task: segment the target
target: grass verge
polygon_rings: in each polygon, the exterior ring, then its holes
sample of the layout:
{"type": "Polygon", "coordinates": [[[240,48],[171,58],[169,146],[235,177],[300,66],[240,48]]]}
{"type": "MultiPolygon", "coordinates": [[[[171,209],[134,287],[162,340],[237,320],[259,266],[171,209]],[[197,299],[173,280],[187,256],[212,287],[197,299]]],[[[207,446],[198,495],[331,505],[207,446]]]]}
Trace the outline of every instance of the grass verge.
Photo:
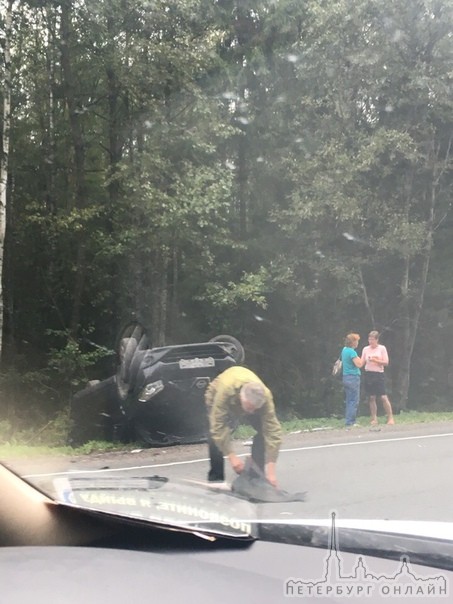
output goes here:
{"type": "MultiPolygon", "coordinates": [[[[284,434],[299,432],[334,429],[344,428],[344,418],[336,417],[330,418],[302,419],[289,420],[281,422],[284,434]]],[[[395,416],[395,421],[396,425],[420,424],[425,423],[453,422],[453,412],[427,412],[407,411],[395,416]]],[[[254,430],[248,426],[240,426],[235,433],[235,437],[239,439],[248,438],[254,434],[254,430]]],[[[364,427],[369,425],[369,416],[359,416],[358,423],[364,427]]],[[[385,424],[385,417],[379,417],[379,424],[385,424]]]]}
{"type": "MultiPolygon", "coordinates": [[[[54,456],[76,456],[121,451],[125,452],[144,447],[138,443],[120,444],[101,441],[91,441],[77,448],[66,446],[29,445],[18,442],[0,444],[0,459],[27,457],[54,456]]],[[[320,430],[330,430],[344,428],[344,419],[339,417],[330,418],[300,419],[282,421],[282,429],[285,434],[297,432],[308,432],[320,430]]],[[[453,412],[425,412],[409,411],[400,414],[394,418],[397,425],[436,423],[443,422],[453,422],[453,412]]],[[[248,426],[241,426],[234,432],[234,437],[238,439],[249,439],[254,433],[254,429],[248,426]]],[[[359,425],[368,426],[369,422],[369,416],[363,416],[358,418],[359,425]]],[[[385,418],[381,417],[379,423],[385,423],[385,418]]]]}

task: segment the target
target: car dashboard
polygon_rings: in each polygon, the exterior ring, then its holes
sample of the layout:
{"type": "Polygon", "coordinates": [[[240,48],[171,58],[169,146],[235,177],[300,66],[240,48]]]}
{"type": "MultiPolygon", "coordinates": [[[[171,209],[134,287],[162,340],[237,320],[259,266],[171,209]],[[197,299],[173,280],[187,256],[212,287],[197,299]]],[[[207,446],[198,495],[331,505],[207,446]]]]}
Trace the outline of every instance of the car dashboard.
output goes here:
{"type": "Polygon", "coordinates": [[[447,602],[453,575],[453,544],[451,540],[420,538],[408,535],[383,534],[360,530],[361,539],[353,529],[341,530],[341,550],[327,527],[317,527],[269,521],[257,522],[258,536],[235,537],[183,527],[165,526],[97,511],[79,509],[54,501],[0,465],[1,496],[0,543],[0,570],[2,578],[2,600],[8,604],[99,603],[119,604],[129,600],[148,602],[162,600],[169,604],[182,602],[208,602],[225,603],[249,601],[267,603],[285,602],[292,598],[325,602],[358,601],[366,597],[368,602],[384,601],[393,596],[415,597],[416,601],[447,602]]]}

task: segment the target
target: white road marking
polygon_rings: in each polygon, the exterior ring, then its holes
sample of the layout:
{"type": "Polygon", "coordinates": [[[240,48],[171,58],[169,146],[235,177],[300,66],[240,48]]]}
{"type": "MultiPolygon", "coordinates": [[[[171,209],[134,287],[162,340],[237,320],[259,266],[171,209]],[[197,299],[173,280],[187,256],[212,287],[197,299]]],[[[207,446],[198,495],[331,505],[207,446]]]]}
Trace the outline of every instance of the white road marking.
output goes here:
{"type": "MultiPolygon", "coordinates": [[[[94,474],[135,470],[151,469],[155,468],[176,466],[197,463],[208,462],[210,458],[201,458],[197,459],[147,465],[89,470],[71,470],[63,472],[24,475],[23,478],[35,478],[87,474],[94,474]]],[[[311,450],[372,444],[392,442],[398,442],[422,439],[452,437],[453,433],[447,433],[443,434],[438,434],[379,439],[362,441],[324,444],[293,448],[281,449],[279,453],[293,452],[311,450]]],[[[247,457],[250,453],[238,454],[238,457],[247,457]]]]}
{"type": "Polygon", "coordinates": [[[184,479],[184,481],[189,483],[207,487],[215,491],[221,490],[224,491],[231,491],[231,485],[225,481],[221,482],[215,482],[203,481],[192,479],[184,479]]]}
{"type": "Polygon", "coordinates": [[[444,437],[449,436],[453,436],[453,433],[447,433],[443,434],[424,435],[404,437],[392,438],[387,438],[364,441],[351,442],[343,443],[333,443],[329,444],[295,448],[287,449],[282,449],[281,452],[289,452],[312,449],[328,448],[333,447],[350,446],[370,444],[390,442],[395,442],[412,440],[434,438],[444,437]]]}

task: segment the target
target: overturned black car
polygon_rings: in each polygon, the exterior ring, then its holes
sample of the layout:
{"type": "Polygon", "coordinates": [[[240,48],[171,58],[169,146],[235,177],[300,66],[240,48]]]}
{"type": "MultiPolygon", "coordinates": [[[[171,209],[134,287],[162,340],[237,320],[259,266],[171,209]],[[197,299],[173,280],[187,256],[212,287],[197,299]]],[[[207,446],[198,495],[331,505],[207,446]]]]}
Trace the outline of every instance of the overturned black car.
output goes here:
{"type": "Polygon", "coordinates": [[[145,330],[138,323],[127,327],[119,339],[118,352],[118,367],[116,375],[99,382],[92,382],[84,389],[74,395],[71,406],[71,427],[69,441],[75,447],[91,440],[102,440],[126,442],[140,442],[149,446],[158,446],[199,442],[206,440],[207,420],[204,402],[204,392],[209,383],[220,373],[229,367],[244,362],[244,350],[240,342],[232,336],[220,335],[206,342],[150,348],[145,330]]]}

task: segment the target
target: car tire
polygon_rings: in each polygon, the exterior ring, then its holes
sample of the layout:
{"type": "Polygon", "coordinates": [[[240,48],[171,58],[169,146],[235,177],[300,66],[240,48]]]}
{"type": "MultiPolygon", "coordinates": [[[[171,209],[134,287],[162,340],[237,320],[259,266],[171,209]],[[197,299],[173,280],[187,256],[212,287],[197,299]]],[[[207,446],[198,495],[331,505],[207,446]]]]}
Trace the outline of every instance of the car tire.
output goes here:
{"type": "Polygon", "coordinates": [[[143,356],[143,351],[149,348],[147,334],[143,327],[138,323],[131,323],[122,330],[122,337],[118,340],[117,351],[119,358],[119,363],[116,376],[117,394],[121,401],[126,400],[130,391],[134,389],[136,376],[143,356]]]}
{"type": "Polygon", "coordinates": [[[233,357],[234,361],[238,364],[242,364],[245,360],[245,351],[241,343],[235,337],[228,335],[220,335],[211,339],[210,342],[225,343],[224,350],[233,357]]]}

